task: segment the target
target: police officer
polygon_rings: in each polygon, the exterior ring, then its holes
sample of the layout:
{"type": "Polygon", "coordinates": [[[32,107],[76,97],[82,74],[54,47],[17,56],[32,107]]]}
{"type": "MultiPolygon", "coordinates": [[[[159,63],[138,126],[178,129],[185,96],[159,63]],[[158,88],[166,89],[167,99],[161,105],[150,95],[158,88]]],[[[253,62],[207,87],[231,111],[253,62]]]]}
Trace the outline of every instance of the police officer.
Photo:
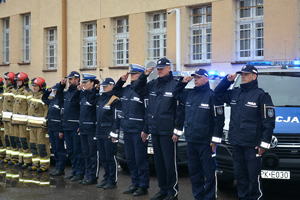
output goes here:
{"type": "Polygon", "coordinates": [[[0,77],[0,163],[2,163],[5,157],[5,153],[6,149],[5,147],[5,143],[4,128],[2,120],[3,101],[3,89],[4,81],[2,77],[0,77]]]}
{"type": "MultiPolygon", "coordinates": [[[[258,71],[254,66],[246,65],[237,73],[241,75],[241,82],[240,86],[231,90],[227,90],[234,81],[236,77],[236,74],[229,75],[222,80],[215,90],[215,93],[221,101],[222,100],[231,106],[231,112],[229,128],[229,141],[233,146],[233,152],[234,172],[237,183],[238,198],[242,200],[249,200],[260,199],[263,195],[260,186],[261,157],[266,150],[270,148],[270,143],[275,123],[275,114],[272,101],[270,95],[259,88],[257,79],[258,75],[258,71]]],[[[215,138],[216,143],[221,141],[221,135],[215,138]]]]}
{"type": "Polygon", "coordinates": [[[4,126],[5,143],[6,147],[6,155],[4,160],[5,164],[9,162],[11,158],[11,154],[14,152],[12,148],[16,148],[16,144],[15,139],[12,135],[12,131],[11,120],[13,108],[14,101],[15,83],[15,73],[11,72],[5,72],[4,76],[6,87],[3,94],[3,102],[2,119],[4,126]]]}
{"type": "Polygon", "coordinates": [[[86,73],[82,75],[82,79],[80,99],[80,119],[79,117],[80,124],[79,129],[81,142],[82,152],[85,164],[85,174],[84,178],[80,184],[86,185],[97,184],[97,146],[95,134],[96,128],[96,95],[99,94],[99,90],[95,86],[100,83],[96,78],[96,76],[91,74],[86,73]]]}
{"type": "Polygon", "coordinates": [[[28,112],[28,122],[27,124],[29,128],[30,136],[30,148],[32,155],[32,166],[29,168],[33,171],[44,172],[48,171],[50,164],[50,150],[49,137],[47,133],[46,124],[46,118],[48,110],[48,106],[42,101],[42,97],[45,89],[46,88],[46,84],[45,80],[41,77],[37,77],[32,80],[32,98],[29,99],[28,112]]]}
{"type": "Polygon", "coordinates": [[[139,77],[145,70],[143,66],[135,64],[131,64],[129,73],[131,77],[131,83],[126,86],[127,87],[122,88],[122,86],[126,81],[129,75],[127,74],[121,77],[114,88],[118,97],[120,97],[121,103],[120,124],[120,128],[124,133],[124,145],[126,158],[128,167],[130,171],[131,177],[131,184],[128,189],[123,192],[125,194],[133,194],[133,196],[139,196],[147,194],[149,192],[147,190],[149,186],[149,165],[147,155],[147,149],[148,143],[147,141],[143,142],[140,134],[142,132],[144,125],[144,114],[145,116],[144,95],[145,97],[144,91],[140,88],[136,88],[136,81],[139,77]]]}
{"type": "MultiPolygon", "coordinates": [[[[192,189],[195,200],[212,200],[216,199],[216,183],[215,174],[216,166],[214,158],[215,145],[211,143],[212,138],[216,135],[218,136],[223,131],[224,121],[223,105],[217,104],[214,94],[210,87],[208,79],[208,72],[203,69],[197,69],[193,75],[195,86],[192,90],[185,90],[180,96],[180,100],[184,105],[185,109],[184,132],[187,143],[188,164],[190,177],[192,185],[192,189]]],[[[182,133],[178,130],[178,134],[182,133]]]]}
{"type": "Polygon", "coordinates": [[[66,151],[64,145],[64,140],[63,136],[59,136],[59,132],[62,130],[61,115],[61,111],[63,104],[63,100],[62,95],[56,95],[57,90],[59,86],[58,82],[57,84],[45,91],[42,98],[43,101],[48,107],[47,121],[48,133],[51,145],[51,149],[54,155],[55,163],[55,169],[49,173],[52,176],[59,176],[64,175],[65,164],[66,160],[66,151]]]}
{"type": "Polygon", "coordinates": [[[15,93],[13,109],[12,122],[12,126],[14,134],[17,139],[17,143],[19,151],[19,156],[13,156],[12,161],[13,163],[23,167],[24,169],[31,165],[32,155],[30,151],[29,144],[29,132],[26,128],[28,116],[27,117],[28,111],[28,101],[32,96],[31,92],[29,88],[29,79],[27,74],[23,72],[16,73],[15,79],[17,86],[15,93]]]}
{"type": "MultiPolygon", "coordinates": [[[[152,142],[154,149],[154,158],[156,170],[160,191],[151,198],[153,200],[172,200],[178,198],[178,179],[176,159],[176,146],[178,140],[177,129],[179,129],[176,117],[176,113],[179,93],[183,90],[190,78],[186,77],[180,81],[174,80],[171,70],[171,62],[166,58],[162,58],[157,61],[156,67],[158,72],[158,78],[151,81],[146,85],[146,92],[149,97],[149,101],[145,118],[145,128],[141,135],[144,142],[147,140],[149,134],[152,134],[152,142]]],[[[138,81],[144,83],[151,71],[152,70],[148,70],[142,75],[141,75],[138,81]]],[[[143,84],[139,84],[139,88],[143,86],[143,84]]]]}
{"type": "Polygon", "coordinates": [[[106,189],[111,189],[116,188],[117,180],[117,161],[115,156],[117,148],[117,140],[118,136],[117,127],[119,127],[116,120],[117,116],[118,101],[119,101],[117,96],[113,95],[113,90],[115,83],[112,78],[107,78],[100,84],[103,88],[101,95],[97,98],[96,109],[97,123],[96,127],[97,149],[99,153],[100,162],[104,169],[103,179],[96,187],[106,189]]]}
{"type": "Polygon", "coordinates": [[[80,92],[77,88],[80,83],[80,75],[77,71],[72,71],[66,78],[68,79],[69,85],[68,89],[65,91],[63,91],[66,86],[67,79],[65,79],[60,82],[58,91],[57,92],[58,95],[63,95],[64,102],[63,103],[62,129],[63,131],[59,134],[65,138],[68,157],[70,158],[72,165],[72,170],[71,175],[64,177],[74,182],[79,181],[83,179],[84,172],[84,168],[81,150],[80,137],[78,131],[79,125],[80,103],[80,92]]]}

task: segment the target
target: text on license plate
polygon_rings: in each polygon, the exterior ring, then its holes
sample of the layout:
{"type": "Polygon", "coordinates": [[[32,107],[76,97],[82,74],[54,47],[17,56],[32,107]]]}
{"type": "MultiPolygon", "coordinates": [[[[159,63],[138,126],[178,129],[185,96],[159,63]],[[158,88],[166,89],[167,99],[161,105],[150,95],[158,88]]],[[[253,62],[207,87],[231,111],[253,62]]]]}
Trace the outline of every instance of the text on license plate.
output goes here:
{"type": "Polygon", "coordinates": [[[261,178],[268,179],[290,179],[290,171],[279,171],[265,170],[261,170],[261,178]]]}

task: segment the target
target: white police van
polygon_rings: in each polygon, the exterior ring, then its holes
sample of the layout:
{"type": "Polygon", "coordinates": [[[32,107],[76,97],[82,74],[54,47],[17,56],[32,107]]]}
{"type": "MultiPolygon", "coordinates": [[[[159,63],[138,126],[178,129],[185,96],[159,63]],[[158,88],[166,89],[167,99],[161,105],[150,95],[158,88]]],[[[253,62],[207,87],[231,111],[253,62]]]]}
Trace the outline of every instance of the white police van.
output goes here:
{"type": "MultiPolygon", "coordinates": [[[[266,180],[270,179],[283,180],[300,180],[300,91],[300,69],[296,68],[289,68],[285,69],[272,67],[274,68],[258,69],[259,73],[258,78],[258,86],[263,89],[271,95],[273,102],[275,106],[276,122],[270,150],[266,151],[262,158],[263,162],[262,163],[263,167],[261,173],[261,178],[266,180]]],[[[225,112],[225,119],[224,135],[221,143],[217,149],[217,167],[219,171],[219,178],[224,181],[231,181],[234,179],[233,174],[232,147],[228,141],[228,131],[230,115],[230,107],[226,105],[225,112]]],[[[240,83],[240,77],[238,76],[232,87],[237,87],[240,83]]]]}

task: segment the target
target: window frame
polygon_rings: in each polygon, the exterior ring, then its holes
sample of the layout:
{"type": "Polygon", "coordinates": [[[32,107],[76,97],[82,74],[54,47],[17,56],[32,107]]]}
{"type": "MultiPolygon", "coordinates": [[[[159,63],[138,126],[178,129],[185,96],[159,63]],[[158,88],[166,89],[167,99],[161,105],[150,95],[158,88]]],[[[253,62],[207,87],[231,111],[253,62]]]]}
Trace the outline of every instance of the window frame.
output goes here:
{"type": "Polygon", "coordinates": [[[235,54],[238,61],[260,60],[264,60],[264,4],[263,0],[237,0],[236,3],[236,49],[235,54]],[[248,33],[245,32],[249,37],[244,39],[244,44],[241,40],[241,35],[243,30],[240,26],[246,26],[247,24],[250,28],[246,29],[250,32],[248,33]],[[240,7],[241,1],[250,2],[250,4],[244,7],[240,7]],[[245,9],[246,14],[241,18],[241,11],[245,9]],[[258,24],[262,24],[261,28],[257,28],[258,24]],[[258,5],[257,2],[262,2],[258,5]],[[242,52],[245,52],[243,57],[242,52]],[[262,12],[259,15],[258,12],[262,12]],[[249,46],[247,49],[247,45],[249,46]]]}
{"type": "Polygon", "coordinates": [[[190,62],[191,64],[202,63],[211,63],[212,49],[211,50],[212,42],[212,8],[211,4],[206,4],[208,5],[203,5],[195,7],[190,8],[190,36],[189,43],[190,41],[189,50],[190,54],[189,56],[190,62]],[[194,17],[200,17],[200,21],[198,23],[194,23],[194,17]],[[194,13],[196,9],[200,10],[200,14],[195,15],[194,13]],[[194,43],[197,38],[194,37],[198,37],[198,43],[194,43]],[[201,32],[198,34],[193,34],[197,31],[201,32]],[[199,50],[198,51],[194,48],[199,48],[199,50]],[[196,57],[200,55],[200,58],[196,58],[196,57]],[[210,48],[210,51],[207,50],[210,48]]]}
{"type": "Polygon", "coordinates": [[[92,69],[97,68],[97,22],[95,21],[91,21],[93,22],[88,22],[82,23],[82,47],[81,45],[82,53],[82,68],[87,69],[92,69]],[[91,31],[92,35],[89,35],[89,32],[91,31]],[[91,25],[91,29],[90,28],[91,25]]]}
{"type": "Polygon", "coordinates": [[[22,17],[23,26],[22,31],[22,59],[23,63],[30,63],[31,59],[31,14],[23,14],[22,17]],[[28,25],[26,19],[28,16],[28,25]],[[27,36],[27,32],[28,30],[28,34],[27,36]],[[28,36],[28,40],[27,38],[28,36]]]}
{"type": "Polygon", "coordinates": [[[115,18],[113,24],[114,22],[114,33],[113,52],[113,62],[114,66],[128,66],[129,64],[129,21],[128,17],[118,17],[120,18],[115,18]],[[118,22],[122,22],[122,25],[118,25],[118,22]]]}
{"type": "Polygon", "coordinates": [[[2,26],[3,30],[2,32],[3,36],[2,43],[2,63],[5,64],[9,64],[10,62],[9,56],[10,52],[10,39],[10,18],[3,18],[2,21],[2,26]]]}
{"type": "Polygon", "coordinates": [[[45,58],[45,66],[47,70],[53,70],[57,69],[57,27],[53,27],[45,29],[46,31],[46,41],[45,58]],[[53,31],[53,40],[49,40],[51,39],[50,31],[53,31]],[[53,50],[53,55],[50,55],[51,50],[51,46],[53,50]],[[51,62],[51,58],[53,57],[53,62],[51,62]]]}

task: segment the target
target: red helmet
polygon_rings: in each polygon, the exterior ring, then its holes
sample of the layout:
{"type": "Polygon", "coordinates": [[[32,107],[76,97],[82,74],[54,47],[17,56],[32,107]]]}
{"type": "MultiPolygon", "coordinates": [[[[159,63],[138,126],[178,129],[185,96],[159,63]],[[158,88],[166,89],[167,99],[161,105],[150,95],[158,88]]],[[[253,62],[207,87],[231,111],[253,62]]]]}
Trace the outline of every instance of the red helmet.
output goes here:
{"type": "Polygon", "coordinates": [[[11,72],[8,72],[4,73],[4,76],[5,80],[9,80],[13,83],[14,83],[15,75],[15,73],[11,72]]]}
{"type": "Polygon", "coordinates": [[[46,84],[45,79],[44,79],[41,77],[37,77],[32,80],[32,84],[37,85],[42,89],[46,88],[46,84]]]}
{"type": "Polygon", "coordinates": [[[3,86],[4,82],[4,80],[1,76],[0,78],[0,86],[3,86]]]}
{"type": "Polygon", "coordinates": [[[29,78],[28,80],[28,75],[27,74],[23,72],[20,72],[16,74],[16,79],[17,81],[28,82],[29,78]]]}

